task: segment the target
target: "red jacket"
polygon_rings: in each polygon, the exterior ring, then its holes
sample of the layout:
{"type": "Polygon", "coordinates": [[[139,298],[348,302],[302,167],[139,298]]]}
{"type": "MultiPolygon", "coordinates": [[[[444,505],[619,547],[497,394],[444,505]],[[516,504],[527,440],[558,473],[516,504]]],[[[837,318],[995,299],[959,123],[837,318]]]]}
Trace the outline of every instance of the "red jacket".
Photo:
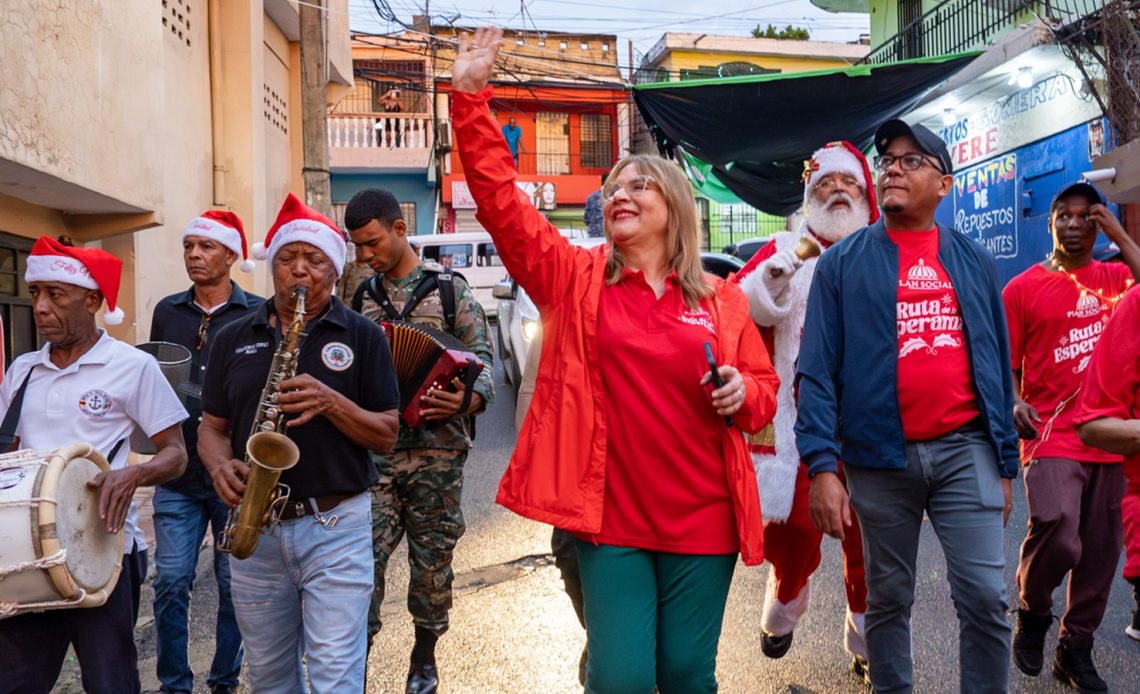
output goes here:
{"type": "MultiPolygon", "coordinates": [[[[517,185],[513,158],[486,105],[492,94],[489,88],[477,95],[452,91],[452,116],[458,149],[470,190],[478,206],[477,218],[490,233],[504,265],[540,308],[543,318],[543,345],[533,399],[522,426],[513,456],[500,484],[497,502],[523,516],[575,532],[595,534],[601,529],[605,483],[607,424],[605,394],[598,365],[597,315],[610,245],[586,249],[571,246],[535,208],[517,185]]],[[[778,381],[767,353],[749,317],[747,300],[737,285],[714,278],[717,294],[709,303],[718,331],[718,363],[736,365],[745,381],[746,399],[733,421],[744,431],[757,432],[773,418],[778,381]]],[[[750,566],[763,562],[762,518],[754,470],[741,430],[724,428],[723,438],[728,487],[732,496],[743,561],[750,566]]]]}

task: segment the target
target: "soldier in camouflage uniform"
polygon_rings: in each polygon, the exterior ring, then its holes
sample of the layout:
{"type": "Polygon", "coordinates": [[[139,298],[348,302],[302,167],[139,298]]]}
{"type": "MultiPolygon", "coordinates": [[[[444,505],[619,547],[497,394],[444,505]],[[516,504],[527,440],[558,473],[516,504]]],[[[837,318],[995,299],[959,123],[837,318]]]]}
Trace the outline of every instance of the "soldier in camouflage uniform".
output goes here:
{"type": "MultiPolygon", "coordinates": [[[[384,598],[386,565],[406,532],[411,575],[407,603],[415,625],[416,640],[411,659],[406,693],[424,694],[437,691],[438,679],[434,654],[435,641],[448,628],[448,611],[452,604],[452,557],[454,546],[466,528],[461,510],[462,470],[471,442],[470,416],[482,411],[493,398],[492,340],[485,314],[464,279],[454,275],[454,326],[448,326],[440,289],[431,290],[403,319],[454,335],[484,362],[484,368],[475,383],[468,408],[460,413],[464,394],[463,383],[455,379],[456,392],[429,390],[423,411],[430,423],[422,429],[410,429],[403,421],[394,453],[374,458],[381,476],[373,489],[373,538],[375,565],[375,589],[369,615],[369,643],[381,627],[380,608],[384,598]]],[[[381,189],[365,189],[353,196],[345,210],[345,225],[357,250],[358,261],[369,264],[396,311],[403,313],[416,288],[427,274],[446,272],[438,263],[422,262],[407,241],[407,229],[395,196],[381,189]]],[[[361,309],[365,316],[378,322],[392,319],[389,314],[366,293],[361,309]]]]}

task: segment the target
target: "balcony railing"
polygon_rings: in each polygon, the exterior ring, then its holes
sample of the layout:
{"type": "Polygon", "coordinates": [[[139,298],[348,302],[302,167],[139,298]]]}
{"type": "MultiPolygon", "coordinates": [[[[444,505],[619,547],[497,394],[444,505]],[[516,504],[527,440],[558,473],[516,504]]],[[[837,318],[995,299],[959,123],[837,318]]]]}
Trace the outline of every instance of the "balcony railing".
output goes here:
{"type": "Polygon", "coordinates": [[[898,33],[874,49],[862,62],[877,64],[909,59],[942,55],[980,48],[1011,28],[1038,16],[1053,26],[1061,26],[1099,11],[1110,0],[1049,0],[1041,1],[1011,0],[945,0],[902,28],[898,33]]]}
{"type": "Polygon", "coordinates": [[[434,142],[433,119],[430,113],[374,113],[370,114],[344,114],[328,115],[330,167],[341,170],[382,169],[411,171],[426,170],[432,160],[434,142]]]}
{"type": "Polygon", "coordinates": [[[428,114],[378,113],[374,114],[346,114],[330,115],[328,119],[329,148],[377,148],[400,149],[421,149],[430,148],[432,141],[432,116],[428,114]]]}

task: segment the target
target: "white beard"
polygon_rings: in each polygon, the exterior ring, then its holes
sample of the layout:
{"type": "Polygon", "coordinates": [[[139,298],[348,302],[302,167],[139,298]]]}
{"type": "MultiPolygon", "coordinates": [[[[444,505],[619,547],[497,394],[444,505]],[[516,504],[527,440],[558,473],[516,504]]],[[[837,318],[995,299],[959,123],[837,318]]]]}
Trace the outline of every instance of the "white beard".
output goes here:
{"type": "Polygon", "coordinates": [[[831,243],[836,243],[852,233],[868,225],[870,217],[869,206],[865,197],[853,198],[837,190],[826,202],[820,203],[811,195],[805,207],[805,220],[810,230],[821,238],[831,243]],[[849,207],[829,209],[828,204],[837,199],[843,199],[849,203],[849,207]]]}

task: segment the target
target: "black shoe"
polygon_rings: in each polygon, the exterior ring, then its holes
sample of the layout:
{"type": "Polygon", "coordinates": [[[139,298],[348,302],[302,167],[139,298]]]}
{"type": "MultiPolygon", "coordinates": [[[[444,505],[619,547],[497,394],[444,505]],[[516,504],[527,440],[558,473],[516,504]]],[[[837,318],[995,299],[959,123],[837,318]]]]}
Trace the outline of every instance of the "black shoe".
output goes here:
{"type": "Polygon", "coordinates": [[[1056,650],[1053,667],[1053,675],[1063,683],[1076,689],[1083,694],[1108,692],[1107,684],[1101,679],[1094,666],[1091,653],[1094,639],[1088,638],[1071,637],[1059,644],[1056,650]]]}
{"type": "Polygon", "coordinates": [[[580,684],[584,687],[586,681],[587,669],[588,651],[587,646],[584,646],[580,658],[578,669],[578,676],[580,684]]]}
{"type": "Polygon", "coordinates": [[[867,659],[858,655],[853,655],[849,668],[852,674],[863,681],[866,686],[871,686],[870,669],[867,659]]]}
{"type": "Polygon", "coordinates": [[[782,658],[788,651],[792,643],[794,631],[782,636],[777,636],[762,632],[761,643],[761,649],[765,656],[774,659],[782,658]]]}
{"type": "Polygon", "coordinates": [[[1132,621],[1130,626],[1126,627],[1125,634],[1130,638],[1134,640],[1140,641],[1140,578],[1129,579],[1133,586],[1134,600],[1136,604],[1133,613],[1132,621]]]}
{"type": "Polygon", "coordinates": [[[438,689],[439,680],[436,665],[433,659],[420,662],[412,661],[407,678],[405,694],[435,694],[438,689]]]}
{"type": "Polygon", "coordinates": [[[1012,643],[1013,660],[1018,669],[1027,675],[1038,676],[1043,668],[1044,659],[1043,652],[1045,638],[1054,618],[1049,614],[1038,614],[1019,609],[1017,614],[1012,643]]]}
{"type": "Polygon", "coordinates": [[[210,694],[237,694],[238,690],[238,686],[216,685],[210,685],[209,690],[210,694]]]}

